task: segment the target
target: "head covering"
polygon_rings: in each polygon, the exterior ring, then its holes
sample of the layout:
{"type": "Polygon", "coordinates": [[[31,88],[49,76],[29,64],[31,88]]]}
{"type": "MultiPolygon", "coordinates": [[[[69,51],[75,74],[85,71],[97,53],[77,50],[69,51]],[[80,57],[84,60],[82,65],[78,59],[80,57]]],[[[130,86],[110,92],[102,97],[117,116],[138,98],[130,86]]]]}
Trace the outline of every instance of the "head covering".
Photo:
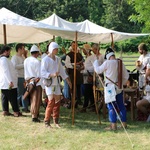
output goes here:
{"type": "Polygon", "coordinates": [[[30,50],[30,54],[32,52],[40,52],[39,48],[35,45],[33,45],[30,50]]]}
{"type": "Polygon", "coordinates": [[[147,67],[147,69],[150,69],[150,64],[148,62],[147,67]]]}
{"type": "Polygon", "coordinates": [[[105,53],[105,57],[104,58],[108,60],[112,55],[116,55],[115,54],[112,48],[107,48],[106,52],[105,53]]]}
{"type": "Polygon", "coordinates": [[[52,53],[54,49],[59,48],[59,45],[55,42],[51,42],[48,48],[49,53],[52,53]]]}
{"type": "Polygon", "coordinates": [[[92,50],[91,46],[88,44],[84,44],[83,47],[86,51],[88,54],[90,50],[92,50]]]}

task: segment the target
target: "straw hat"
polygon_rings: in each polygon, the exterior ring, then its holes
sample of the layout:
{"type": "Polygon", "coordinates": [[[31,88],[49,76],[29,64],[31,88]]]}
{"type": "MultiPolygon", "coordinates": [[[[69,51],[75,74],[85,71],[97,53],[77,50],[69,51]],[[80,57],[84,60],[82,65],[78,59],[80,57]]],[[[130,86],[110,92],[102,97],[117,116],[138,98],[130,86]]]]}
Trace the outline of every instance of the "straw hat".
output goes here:
{"type": "Polygon", "coordinates": [[[84,44],[83,47],[85,50],[92,50],[91,46],[88,44],[84,44]]]}

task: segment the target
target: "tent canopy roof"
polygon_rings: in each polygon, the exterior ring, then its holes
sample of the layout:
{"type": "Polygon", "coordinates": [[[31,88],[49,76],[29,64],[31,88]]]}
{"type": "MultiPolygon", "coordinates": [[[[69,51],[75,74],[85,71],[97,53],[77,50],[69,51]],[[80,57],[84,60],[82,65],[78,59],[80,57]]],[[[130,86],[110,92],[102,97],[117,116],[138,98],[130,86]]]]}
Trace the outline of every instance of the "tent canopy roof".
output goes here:
{"type": "MultiPolygon", "coordinates": [[[[99,43],[98,42],[104,43],[108,43],[112,41],[112,38],[111,33],[113,36],[113,40],[115,41],[119,41],[124,40],[130,38],[141,36],[145,36],[150,34],[140,34],[130,33],[120,32],[108,29],[104,27],[98,25],[88,20],[86,20],[82,22],[77,22],[73,23],[65,20],[61,18],[55,14],[52,14],[51,16],[45,19],[40,21],[40,22],[51,25],[65,29],[68,29],[73,30],[78,32],[78,41],[93,42],[99,43]]],[[[73,40],[75,39],[71,36],[73,35],[65,35],[64,39],[65,38],[73,40]]]]}

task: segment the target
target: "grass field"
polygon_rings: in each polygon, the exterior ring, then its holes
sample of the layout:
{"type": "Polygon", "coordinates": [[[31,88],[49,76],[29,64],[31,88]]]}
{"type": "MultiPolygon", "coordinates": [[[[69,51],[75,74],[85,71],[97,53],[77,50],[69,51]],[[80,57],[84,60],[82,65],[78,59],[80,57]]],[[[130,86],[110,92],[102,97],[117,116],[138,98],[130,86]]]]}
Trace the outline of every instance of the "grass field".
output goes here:
{"type": "MultiPolygon", "coordinates": [[[[128,136],[123,129],[115,131],[106,131],[103,129],[109,125],[108,119],[104,119],[101,115],[101,126],[99,123],[97,114],[88,110],[87,113],[80,113],[78,109],[75,110],[75,122],[72,126],[72,117],[71,112],[68,108],[61,107],[60,118],[60,122],[61,128],[59,129],[54,128],[50,129],[45,128],[43,121],[44,117],[44,109],[41,105],[40,111],[40,115],[41,123],[32,123],[30,114],[23,114],[27,116],[16,118],[12,116],[6,117],[2,116],[2,109],[0,103],[0,150],[133,150],[131,149],[138,150],[150,150],[150,123],[144,122],[130,121],[130,110],[127,114],[128,120],[127,119],[128,126],[127,130],[128,136]]],[[[10,110],[12,112],[11,107],[10,110]]],[[[119,120],[118,123],[120,125],[119,120]]],[[[119,54],[116,55],[119,56],[119,54]]]]}
{"type": "MultiPolygon", "coordinates": [[[[16,118],[12,116],[6,117],[2,116],[0,111],[0,149],[3,150],[63,150],[91,150],[89,149],[96,150],[128,150],[132,149],[139,150],[150,150],[150,123],[142,122],[130,121],[130,112],[128,112],[128,127],[127,132],[130,139],[134,145],[134,149],[132,146],[126,134],[123,129],[116,131],[105,131],[104,128],[110,124],[106,118],[106,120],[101,117],[101,125],[99,125],[98,116],[93,112],[88,111],[87,113],[80,113],[78,109],[75,112],[75,123],[76,124],[72,125],[71,111],[67,108],[61,107],[61,113],[60,120],[61,128],[59,129],[54,128],[50,129],[45,128],[44,123],[32,123],[30,114],[26,114],[25,113],[26,117],[22,117],[16,118]]],[[[40,118],[43,122],[44,115],[44,109],[42,106],[40,109],[40,118]]]]}

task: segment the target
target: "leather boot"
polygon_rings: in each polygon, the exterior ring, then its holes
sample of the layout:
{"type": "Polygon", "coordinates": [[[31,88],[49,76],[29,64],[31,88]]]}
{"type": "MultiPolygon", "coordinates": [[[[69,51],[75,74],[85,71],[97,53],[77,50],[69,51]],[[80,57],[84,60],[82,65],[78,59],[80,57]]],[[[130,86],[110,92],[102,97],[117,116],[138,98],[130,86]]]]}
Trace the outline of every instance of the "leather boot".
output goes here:
{"type": "Polygon", "coordinates": [[[52,128],[51,124],[50,126],[50,121],[45,121],[45,127],[50,128],[52,128]]]}
{"type": "Polygon", "coordinates": [[[59,122],[59,118],[53,118],[53,120],[55,127],[60,128],[60,126],[58,122],[59,122]]]}

